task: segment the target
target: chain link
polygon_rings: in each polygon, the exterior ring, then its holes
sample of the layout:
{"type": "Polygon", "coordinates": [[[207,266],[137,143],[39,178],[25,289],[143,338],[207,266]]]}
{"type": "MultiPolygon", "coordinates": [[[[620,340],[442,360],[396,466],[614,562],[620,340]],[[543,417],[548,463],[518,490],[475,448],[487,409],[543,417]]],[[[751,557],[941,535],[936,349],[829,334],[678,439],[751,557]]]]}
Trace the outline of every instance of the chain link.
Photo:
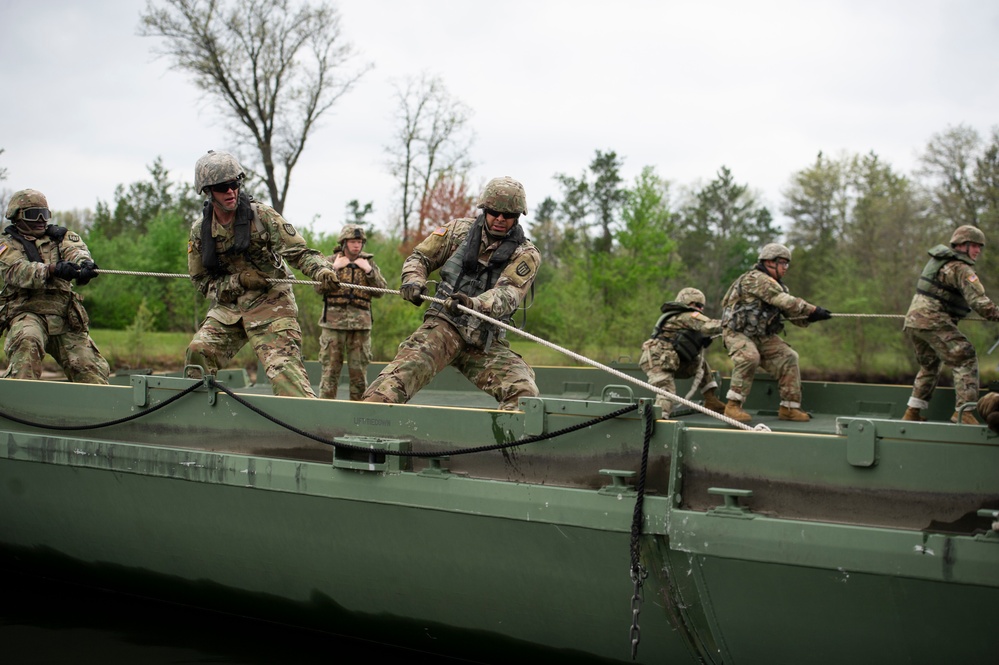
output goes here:
{"type": "Polygon", "coordinates": [[[638,646],[640,641],[640,633],[639,618],[642,602],[642,589],[643,583],[648,574],[644,567],[639,564],[631,569],[631,577],[634,584],[634,592],[631,600],[632,618],[632,624],[630,628],[631,656],[634,661],[637,657],[638,646]]]}

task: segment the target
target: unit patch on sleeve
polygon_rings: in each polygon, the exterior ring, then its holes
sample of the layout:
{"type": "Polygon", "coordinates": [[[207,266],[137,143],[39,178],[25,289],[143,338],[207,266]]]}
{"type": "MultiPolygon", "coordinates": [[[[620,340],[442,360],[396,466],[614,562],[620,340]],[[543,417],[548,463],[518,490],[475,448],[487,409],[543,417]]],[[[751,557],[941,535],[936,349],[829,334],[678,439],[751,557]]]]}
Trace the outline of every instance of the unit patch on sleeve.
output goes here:
{"type": "Polygon", "coordinates": [[[515,271],[518,276],[523,277],[527,276],[531,270],[530,266],[525,261],[521,261],[516,267],[515,271]]]}

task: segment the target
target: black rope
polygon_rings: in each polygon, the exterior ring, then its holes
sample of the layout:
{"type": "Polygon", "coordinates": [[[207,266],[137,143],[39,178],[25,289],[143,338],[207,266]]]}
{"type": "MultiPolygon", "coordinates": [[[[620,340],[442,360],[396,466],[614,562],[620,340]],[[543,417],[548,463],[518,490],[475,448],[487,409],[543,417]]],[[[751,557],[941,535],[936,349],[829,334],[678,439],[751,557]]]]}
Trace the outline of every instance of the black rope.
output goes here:
{"type": "MultiPolygon", "coordinates": [[[[638,404],[630,404],[609,414],[546,434],[530,436],[516,441],[447,451],[377,451],[384,454],[405,457],[428,458],[478,453],[513,447],[542,441],[564,435],[615,418],[638,408],[638,404]]],[[[340,449],[371,453],[371,448],[341,443],[303,430],[269,414],[248,402],[228,388],[220,384],[214,384],[223,392],[245,407],[281,427],[312,440],[340,449]]]]}
{"type": "MultiPolygon", "coordinates": [[[[446,451],[378,451],[384,454],[405,457],[427,458],[479,453],[534,443],[564,435],[616,418],[638,408],[638,404],[630,404],[611,413],[546,434],[532,436],[510,442],[446,451]]],[[[115,420],[86,425],[55,425],[30,421],[0,411],[0,417],[25,425],[43,429],[70,431],[75,430],[89,430],[121,424],[150,414],[193,392],[206,384],[200,381],[169,398],[141,412],[115,420]]],[[[341,443],[306,431],[269,414],[245,400],[223,384],[215,382],[212,376],[206,377],[208,387],[220,390],[251,411],[287,430],[323,444],[346,450],[369,453],[371,448],[341,443]]]]}
{"type": "Polygon", "coordinates": [[[119,419],[88,425],[76,425],[64,426],[33,422],[10,415],[0,410],[0,417],[25,425],[43,429],[60,430],[90,430],[124,423],[150,414],[162,408],[183,397],[204,385],[204,383],[196,383],[179,393],[143,411],[119,419]]]}
{"type": "Polygon", "coordinates": [[[653,432],[654,425],[653,410],[646,404],[643,415],[645,422],[642,456],[639,474],[636,484],[637,497],[634,509],[631,531],[631,567],[633,574],[641,570],[638,541],[641,534],[643,519],[643,505],[650,444],[653,432]]]}
{"type": "Polygon", "coordinates": [[[641,534],[643,519],[643,508],[649,449],[654,427],[653,409],[647,404],[644,409],[643,414],[645,423],[641,464],[638,479],[636,485],[636,498],[631,531],[631,566],[630,575],[634,588],[634,592],[631,600],[632,610],[632,622],[630,634],[632,660],[636,659],[640,638],[639,615],[643,596],[642,591],[643,583],[649,572],[640,563],[639,538],[641,534]]]}

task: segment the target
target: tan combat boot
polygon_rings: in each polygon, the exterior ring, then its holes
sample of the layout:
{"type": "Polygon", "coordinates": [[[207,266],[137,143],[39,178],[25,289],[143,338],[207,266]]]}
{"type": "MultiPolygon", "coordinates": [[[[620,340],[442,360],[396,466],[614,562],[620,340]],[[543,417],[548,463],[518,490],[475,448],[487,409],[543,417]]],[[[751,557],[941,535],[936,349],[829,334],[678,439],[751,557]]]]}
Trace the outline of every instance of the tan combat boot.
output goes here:
{"type": "Polygon", "coordinates": [[[778,415],[779,420],[803,422],[810,421],[811,417],[805,412],[797,408],[783,406],[779,406],[778,415]]]}
{"type": "Polygon", "coordinates": [[[708,409],[717,413],[721,414],[725,413],[726,405],[717,398],[715,389],[711,388],[703,393],[703,406],[708,409]]]}
{"type": "MultiPolygon", "coordinates": [[[[979,425],[980,423],[970,411],[964,411],[961,415],[961,423],[971,425],[979,425]]],[[[949,420],[953,423],[958,423],[958,413],[956,410],[949,420]]]]}
{"type": "Polygon", "coordinates": [[[926,418],[922,417],[920,414],[920,409],[913,407],[907,407],[907,408],[901,420],[910,421],[925,422],[926,418]]]}
{"type": "Polygon", "coordinates": [[[730,399],[724,409],[723,415],[739,422],[746,423],[750,422],[752,420],[752,416],[743,410],[741,401],[730,399]]]}

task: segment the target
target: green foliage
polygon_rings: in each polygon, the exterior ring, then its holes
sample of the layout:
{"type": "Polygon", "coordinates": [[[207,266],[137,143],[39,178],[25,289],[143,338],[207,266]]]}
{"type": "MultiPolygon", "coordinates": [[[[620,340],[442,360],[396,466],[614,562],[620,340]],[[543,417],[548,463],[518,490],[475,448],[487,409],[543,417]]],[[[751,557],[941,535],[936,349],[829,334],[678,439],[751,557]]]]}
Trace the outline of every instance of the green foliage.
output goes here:
{"type": "MultiPolygon", "coordinates": [[[[636,358],[665,300],[671,300],[679,289],[691,285],[706,292],[708,315],[720,316],[720,299],[733,280],[755,263],[759,246],[782,238],[766,206],[723,165],[712,182],[693,190],[679,202],[671,201],[671,185],[647,165],[630,184],[619,180],[621,161],[614,152],[598,152],[580,178],[558,177],[563,197],[543,199],[524,222],[543,259],[524,326],[528,332],[601,362],[636,358]]],[[[943,211],[962,211],[982,227],[991,243],[978,261],[978,271],[989,292],[999,261],[999,129],[983,142],[962,130],[934,138],[925,170],[908,178],[874,154],[829,157],[822,153],[790,178],[781,210],[791,220],[783,235],[795,258],[785,280],[792,294],[839,313],[901,314],[906,311],[929,247],[945,241],[957,223],[943,211]]],[[[113,206],[103,205],[85,234],[95,260],[102,268],[186,274],[187,240],[191,223],[200,213],[198,201],[184,197],[155,162],[148,181],[118,188],[113,206]]],[[[133,337],[111,350],[126,364],[137,362],[125,347],[144,346],[137,352],[148,356],[153,331],[178,331],[178,359],[208,306],[187,280],[106,275],[81,288],[95,328],[127,328],[133,337]]],[[[897,319],[840,317],[802,329],[788,325],[787,339],[799,351],[804,376],[854,374],[909,381],[916,369],[897,319]]],[[[373,353],[375,360],[392,360],[401,341],[420,325],[425,311],[392,294],[373,300],[373,353]]],[[[366,251],[373,253],[391,288],[398,288],[404,256],[401,238],[370,229],[366,251]]],[[[296,287],[306,358],[317,358],[322,298],[310,287],[296,287]]],[[[995,341],[996,325],[971,322],[962,325],[981,352],[995,341]]],[[[338,234],[300,229],[309,245],[331,255],[338,234]]],[[[569,362],[568,358],[510,336],[541,362],[569,362]]],[[[344,220],[363,224],[374,205],[348,203],[344,220]]],[[[718,341],[709,350],[709,360],[724,373],[731,365],[718,341]]],[[[997,373],[983,358],[982,380],[997,373]]],[[[252,353],[236,362],[255,364],[252,353]]]]}

